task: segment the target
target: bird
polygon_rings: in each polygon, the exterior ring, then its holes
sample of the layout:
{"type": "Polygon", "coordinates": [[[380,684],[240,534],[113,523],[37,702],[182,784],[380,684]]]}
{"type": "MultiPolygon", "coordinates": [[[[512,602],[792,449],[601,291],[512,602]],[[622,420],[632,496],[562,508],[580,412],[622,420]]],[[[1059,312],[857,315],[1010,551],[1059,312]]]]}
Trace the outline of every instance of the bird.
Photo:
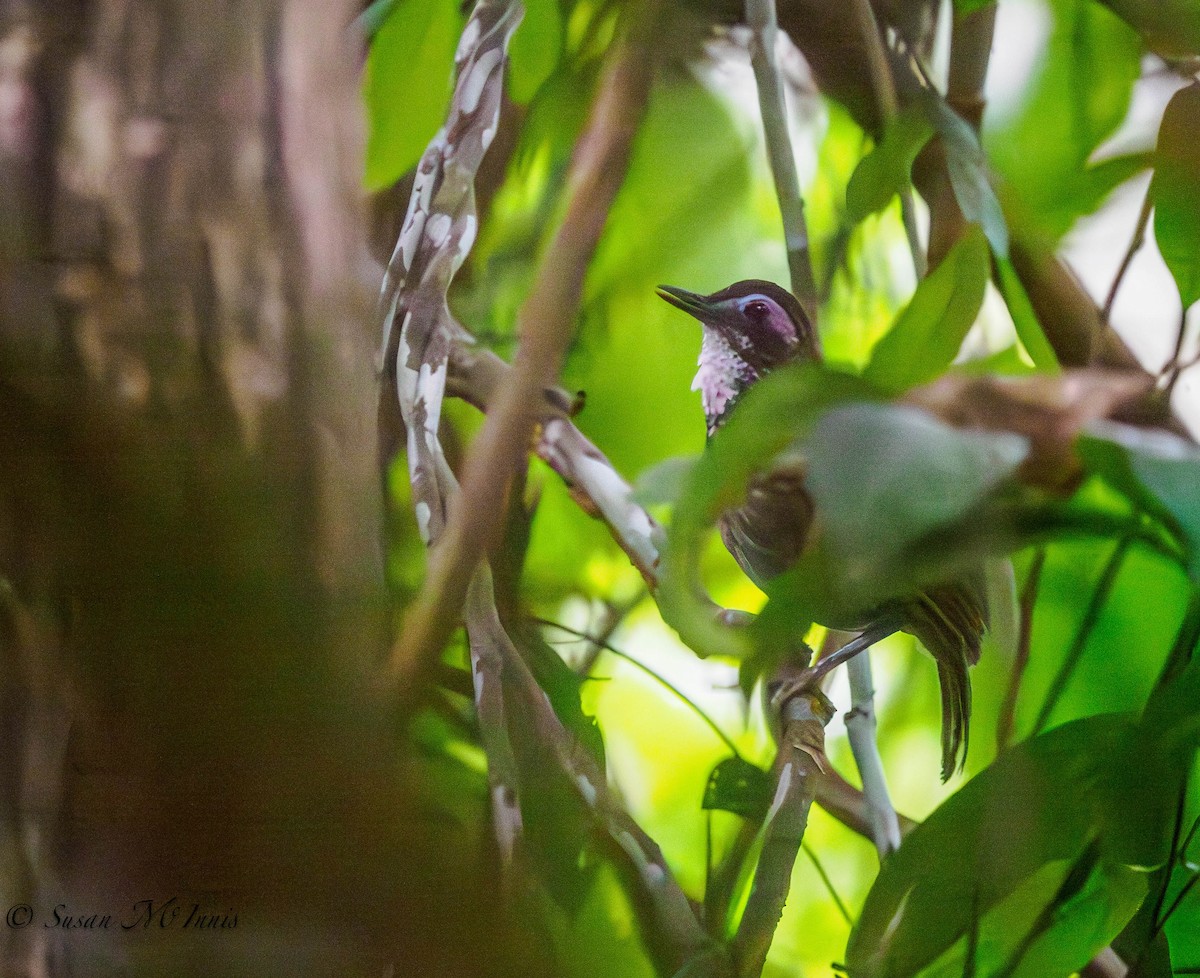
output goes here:
{"type": "MultiPolygon", "coordinates": [[[[707,296],[672,286],[658,286],[657,295],[699,321],[703,332],[697,372],[691,389],[700,391],[709,440],[728,422],[747,391],[773,370],[792,363],[822,361],[820,342],[812,321],[794,294],[769,280],[751,279],[737,282],[707,296]]],[[[939,677],[942,717],[942,781],[965,766],[971,705],[970,667],[978,662],[988,618],[984,578],[982,572],[917,590],[911,595],[868,611],[860,622],[820,622],[830,627],[864,632],[861,641],[852,642],[819,665],[831,668],[894,630],[902,630],[916,637],[935,661],[939,677]]],[[[802,455],[790,451],[784,460],[750,479],[744,502],[718,516],[718,527],[723,543],[747,576],[760,588],[795,564],[811,541],[819,515],[805,486],[805,465],[802,455]]]]}

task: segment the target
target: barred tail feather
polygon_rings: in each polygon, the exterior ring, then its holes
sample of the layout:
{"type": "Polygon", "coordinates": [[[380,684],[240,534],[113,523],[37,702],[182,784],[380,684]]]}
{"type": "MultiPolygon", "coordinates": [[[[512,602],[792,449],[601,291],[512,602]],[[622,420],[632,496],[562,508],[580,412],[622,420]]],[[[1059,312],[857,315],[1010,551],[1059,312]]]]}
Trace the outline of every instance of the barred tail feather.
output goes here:
{"type": "Polygon", "coordinates": [[[971,709],[971,686],[969,668],[979,660],[983,633],[986,627],[987,612],[982,581],[968,580],[932,588],[920,595],[905,609],[908,620],[904,630],[918,638],[937,663],[942,705],[942,776],[943,782],[965,765],[968,744],[971,709]]]}

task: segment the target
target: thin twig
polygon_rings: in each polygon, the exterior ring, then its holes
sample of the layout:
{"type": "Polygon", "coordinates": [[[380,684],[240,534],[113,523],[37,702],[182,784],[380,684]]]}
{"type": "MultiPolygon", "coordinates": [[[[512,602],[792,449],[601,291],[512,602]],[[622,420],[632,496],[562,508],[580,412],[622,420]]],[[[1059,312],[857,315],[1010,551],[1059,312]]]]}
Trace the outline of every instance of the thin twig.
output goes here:
{"type": "Polygon", "coordinates": [[[780,747],[776,762],[776,793],[763,827],[763,844],[746,907],[732,944],[737,973],[742,978],[759,978],[786,899],[796,858],[802,843],[813,798],[813,775],[829,766],[824,751],[824,728],[834,712],[827,700],[819,694],[806,693],[793,697],[784,704],[780,747]]]}
{"type": "Polygon", "coordinates": [[[632,27],[616,48],[603,80],[587,127],[581,136],[567,181],[568,208],[518,319],[520,343],[513,367],[512,383],[501,391],[466,459],[461,491],[452,498],[444,533],[431,553],[427,577],[406,618],[405,626],[392,653],[392,676],[400,687],[414,683],[438,654],[457,621],[471,572],[498,533],[505,495],[515,471],[525,460],[544,390],[554,384],[570,339],[581,296],[584,276],[626,172],[634,138],[648,101],[655,61],[651,35],[660,2],[649,2],[632,9],[632,27]]]}
{"type": "Polygon", "coordinates": [[[808,842],[804,842],[802,846],[803,850],[808,857],[848,926],[853,926],[854,921],[845,902],[836,889],[831,878],[815,851],[808,842]]]}
{"type": "Polygon", "coordinates": [[[1168,374],[1168,379],[1164,389],[1164,396],[1169,400],[1180,377],[1186,368],[1181,359],[1186,334],[1187,318],[1188,309],[1185,307],[1181,310],[1174,349],[1167,368],[1168,374]]]}
{"type": "Polygon", "coordinates": [[[1132,237],[1112,282],[1100,314],[1104,323],[1109,323],[1112,310],[1121,286],[1134,257],[1144,244],[1146,231],[1153,208],[1153,202],[1148,188],[1142,204],[1132,237]]]}
{"type": "MultiPolygon", "coordinates": [[[[880,30],[870,0],[851,0],[855,21],[867,52],[867,66],[881,121],[881,129],[885,129],[898,112],[898,103],[894,81],[880,30]]],[[[917,228],[914,202],[910,188],[906,186],[900,190],[901,212],[917,279],[925,278],[927,264],[924,248],[917,228]]]]}
{"type": "Polygon", "coordinates": [[[1132,537],[1124,536],[1118,542],[1101,573],[1072,642],[1053,680],[1040,709],[1033,727],[1033,734],[1040,733],[1044,728],[1074,672],[1111,591],[1125,557],[1132,543],[1132,537]]]}
{"type": "Polygon", "coordinates": [[[1030,657],[1033,616],[1039,589],[1041,576],[1046,557],[1046,549],[1042,547],[1035,551],[1019,601],[1020,616],[1018,638],[1010,681],[1000,711],[997,724],[997,748],[1002,751],[1011,741],[1015,727],[1015,715],[1021,687],[1030,657]]]}
{"type": "Polygon", "coordinates": [[[833,652],[820,658],[814,665],[801,671],[796,677],[782,684],[774,696],[775,703],[779,703],[803,691],[817,688],[820,681],[834,669],[869,649],[870,647],[899,630],[898,623],[889,618],[878,621],[833,652]]]}
{"type": "Polygon", "coordinates": [[[735,758],[742,759],[741,755],[733,741],[715,721],[679,689],[666,678],[633,656],[617,648],[601,637],[584,632],[545,618],[532,618],[535,623],[560,630],[578,638],[583,639],[629,663],[653,679],[687,705],[710,729],[735,758]]]}
{"type": "Polygon", "coordinates": [[[817,318],[816,292],[811,263],[809,239],[795,159],[789,136],[783,84],[776,57],[777,21],[774,0],[745,0],[745,20],[751,31],[751,60],[756,82],[768,156],[782,218],[792,290],[813,323],[817,318]]]}
{"type": "Polygon", "coordinates": [[[639,588],[636,594],[621,602],[606,602],[601,619],[587,634],[588,646],[581,659],[574,667],[577,674],[585,676],[590,674],[597,660],[606,647],[607,642],[628,616],[647,597],[646,590],[639,588]]]}

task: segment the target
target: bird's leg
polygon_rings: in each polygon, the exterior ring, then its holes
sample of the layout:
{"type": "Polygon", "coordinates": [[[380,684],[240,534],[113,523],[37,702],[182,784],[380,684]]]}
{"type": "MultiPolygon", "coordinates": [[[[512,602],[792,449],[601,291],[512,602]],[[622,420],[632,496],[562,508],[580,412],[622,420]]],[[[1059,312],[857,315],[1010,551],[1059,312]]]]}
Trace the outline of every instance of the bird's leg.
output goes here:
{"type": "Polygon", "coordinates": [[[875,644],[899,630],[899,623],[891,618],[884,618],[870,625],[860,634],[801,673],[792,680],[782,685],[774,694],[772,698],[773,705],[778,706],[793,696],[807,688],[814,688],[825,675],[875,644]]]}

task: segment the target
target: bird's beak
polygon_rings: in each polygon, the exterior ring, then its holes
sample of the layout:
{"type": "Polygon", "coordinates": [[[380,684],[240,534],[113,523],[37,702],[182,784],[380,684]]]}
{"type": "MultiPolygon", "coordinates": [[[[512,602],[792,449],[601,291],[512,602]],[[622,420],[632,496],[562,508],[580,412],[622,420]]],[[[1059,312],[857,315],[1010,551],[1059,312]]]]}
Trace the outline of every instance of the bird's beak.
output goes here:
{"type": "Polygon", "coordinates": [[[671,286],[658,286],[655,291],[660,297],[672,305],[684,311],[703,322],[707,322],[712,316],[712,306],[705,297],[683,289],[671,286]]]}

